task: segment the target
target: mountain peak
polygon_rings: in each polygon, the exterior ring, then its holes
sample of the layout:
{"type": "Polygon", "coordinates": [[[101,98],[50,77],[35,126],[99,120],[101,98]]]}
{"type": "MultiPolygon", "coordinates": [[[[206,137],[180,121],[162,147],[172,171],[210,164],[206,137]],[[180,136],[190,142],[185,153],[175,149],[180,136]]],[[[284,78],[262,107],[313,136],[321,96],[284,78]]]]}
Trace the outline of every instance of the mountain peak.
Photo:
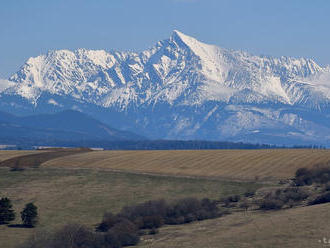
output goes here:
{"type": "Polygon", "coordinates": [[[182,38],[186,37],[193,38],[191,37],[187,35],[186,35],[180,31],[175,29],[174,31],[173,29],[172,36],[178,36],[179,38],[183,37],[182,38]]]}
{"type": "Polygon", "coordinates": [[[223,82],[225,74],[227,74],[227,66],[221,54],[224,49],[222,49],[213,45],[207,44],[200,41],[181,32],[177,30],[174,30],[170,40],[174,42],[180,47],[183,48],[187,48],[195,55],[196,55],[200,62],[201,70],[208,79],[220,82],[223,82]]]}
{"type": "Polygon", "coordinates": [[[62,50],[56,51],[30,59],[22,68],[9,79],[15,83],[0,82],[0,110],[18,113],[51,112],[68,109],[78,109],[123,129],[135,131],[134,126],[140,132],[156,138],[211,139],[223,139],[240,140],[251,137],[257,142],[264,142],[268,136],[275,139],[290,137],[295,140],[307,140],[330,143],[329,129],[330,99],[330,69],[321,67],[311,60],[286,57],[255,56],[245,52],[228,50],[204,43],[175,29],[170,38],[160,42],[151,49],[141,53],[115,52],[107,52],[103,50],[93,50],[79,49],[75,51],[62,50]],[[320,122],[313,122],[310,117],[318,114],[320,122]],[[288,133],[284,134],[284,128],[288,133]]]}
{"type": "Polygon", "coordinates": [[[179,45],[184,45],[192,49],[197,46],[201,46],[199,45],[204,43],[202,43],[196,39],[181,32],[177,30],[174,30],[171,37],[171,40],[176,42],[179,45]]]}

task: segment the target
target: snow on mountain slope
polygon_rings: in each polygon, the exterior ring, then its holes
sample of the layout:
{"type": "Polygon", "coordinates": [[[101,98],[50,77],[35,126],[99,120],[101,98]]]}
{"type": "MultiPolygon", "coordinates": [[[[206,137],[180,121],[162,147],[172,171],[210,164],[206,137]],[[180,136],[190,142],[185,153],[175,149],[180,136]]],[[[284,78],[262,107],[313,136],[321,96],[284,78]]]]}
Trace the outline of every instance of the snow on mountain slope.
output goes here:
{"type": "MultiPolygon", "coordinates": [[[[232,98],[236,100],[243,93],[246,99],[243,101],[277,101],[289,104],[300,102],[302,96],[293,94],[300,85],[292,83],[293,79],[309,77],[325,70],[311,60],[287,58],[283,57],[279,59],[253,56],[243,52],[231,51],[202,43],[175,30],[170,39],[160,42],[153,48],[140,54],[86,50],[80,49],[73,52],[65,50],[53,51],[35,58],[30,58],[22,68],[9,79],[20,84],[6,92],[20,95],[35,104],[42,93],[47,92],[58,95],[70,95],[76,98],[106,107],[116,104],[126,108],[129,103],[141,104],[147,101],[162,101],[170,103],[181,98],[181,102],[187,104],[201,104],[206,101],[213,100],[228,102],[232,98]],[[190,94],[193,89],[194,94],[190,94]]],[[[325,98],[330,99],[326,93],[325,98]]]]}
{"type": "Polygon", "coordinates": [[[330,68],[318,66],[312,59],[282,57],[278,58],[251,55],[245,52],[229,50],[206,44],[175,30],[170,38],[159,42],[153,47],[140,53],[79,49],[75,51],[62,50],[54,51],[28,60],[9,80],[16,83],[8,87],[3,87],[0,106],[5,110],[14,112],[20,109],[27,111],[55,111],[68,108],[89,112],[110,123],[134,131],[138,130],[148,137],[162,138],[235,139],[241,140],[257,137],[256,142],[267,142],[268,137],[283,137],[288,136],[313,142],[320,137],[327,143],[330,139],[324,133],[330,131],[328,127],[330,99],[330,68]],[[113,115],[119,117],[112,120],[113,115]]]}
{"type": "Polygon", "coordinates": [[[15,83],[8,80],[2,79],[0,79],[0,93],[10,87],[14,86],[15,83]]]}

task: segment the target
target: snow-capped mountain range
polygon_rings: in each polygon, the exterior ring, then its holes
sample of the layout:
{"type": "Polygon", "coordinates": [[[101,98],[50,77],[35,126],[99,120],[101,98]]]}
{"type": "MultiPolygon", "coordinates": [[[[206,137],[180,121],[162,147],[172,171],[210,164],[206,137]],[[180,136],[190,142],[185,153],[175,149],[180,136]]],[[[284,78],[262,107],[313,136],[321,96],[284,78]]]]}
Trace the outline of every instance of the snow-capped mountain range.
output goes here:
{"type": "Polygon", "coordinates": [[[132,131],[151,138],[222,140],[284,144],[321,144],[330,145],[330,67],[322,67],[310,59],[301,58],[256,56],[240,51],[234,51],[203,43],[178,31],[174,31],[170,38],[159,42],[153,47],[141,53],[79,49],[75,51],[63,50],[51,51],[44,55],[28,59],[26,63],[13,75],[7,80],[0,81],[0,110],[18,114],[54,112],[66,109],[75,109],[89,114],[117,128],[132,131]]]}

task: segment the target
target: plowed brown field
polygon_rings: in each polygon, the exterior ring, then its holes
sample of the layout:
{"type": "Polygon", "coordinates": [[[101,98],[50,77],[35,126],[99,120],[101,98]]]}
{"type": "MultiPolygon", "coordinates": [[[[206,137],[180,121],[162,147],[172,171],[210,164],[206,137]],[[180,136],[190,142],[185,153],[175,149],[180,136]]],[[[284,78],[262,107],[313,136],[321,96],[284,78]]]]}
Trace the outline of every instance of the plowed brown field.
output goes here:
{"type": "Polygon", "coordinates": [[[160,174],[184,176],[209,177],[214,177],[234,179],[283,179],[292,177],[297,169],[303,167],[310,167],[316,164],[330,161],[330,150],[296,149],[275,149],[271,150],[213,150],[149,151],[98,151],[73,155],[50,160],[42,164],[44,166],[79,168],[91,168],[117,170],[141,173],[160,174]]]}

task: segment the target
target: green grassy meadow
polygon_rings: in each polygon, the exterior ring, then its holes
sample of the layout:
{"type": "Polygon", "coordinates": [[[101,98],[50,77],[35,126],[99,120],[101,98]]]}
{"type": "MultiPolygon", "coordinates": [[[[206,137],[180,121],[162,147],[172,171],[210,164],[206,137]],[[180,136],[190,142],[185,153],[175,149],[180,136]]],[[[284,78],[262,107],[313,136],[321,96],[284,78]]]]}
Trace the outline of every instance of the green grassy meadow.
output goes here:
{"type": "Polygon", "coordinates": [[[38,206],[40,215],[39,224],[36,229],[10,228],[6,226],[0,226],[0,247],[14,248],[35,232],[42,230],[51,230],[71,222],[84,224],[92,228],[99,222],[106,211],[118,212],[124,206],[143,202],[148,200],[164,198],[169,200],[187,197],[194,197],[201,198],[208,197],[214,199],[233,194],[241,194],[250,189],[256,189],[264,185],[248,182],[235,182],[205,179],[145,175],[122,172],[115,172],[92,169],[70,169],[42,167],[21,171],[11,171],[7,168],[0,168],[0,194],[11,199],[16,210],[17,218],[12,224],[20,224],[19,213],[26,203],[33,202],[38,206]]]}

